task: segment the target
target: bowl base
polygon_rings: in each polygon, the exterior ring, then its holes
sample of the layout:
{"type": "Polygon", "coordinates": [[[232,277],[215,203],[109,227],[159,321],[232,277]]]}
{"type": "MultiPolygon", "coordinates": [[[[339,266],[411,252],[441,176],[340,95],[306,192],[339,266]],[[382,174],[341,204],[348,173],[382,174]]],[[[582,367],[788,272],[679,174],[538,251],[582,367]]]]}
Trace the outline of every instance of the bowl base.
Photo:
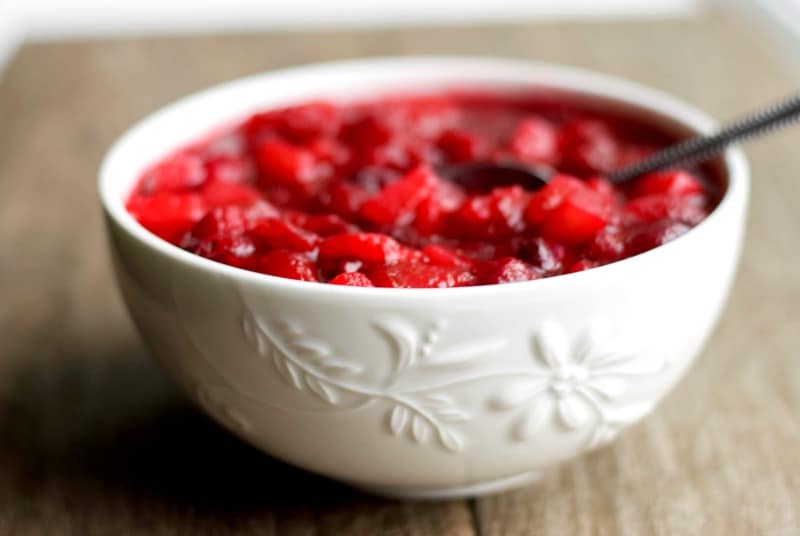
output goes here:
{"type": "Polygon", "coordinates": [[[373,495],[396,499],[427,500],[444,500],[482,496],[524,486],[541,478],[543,471],[529,471],[498,479],[485,481],[461,486],[434,488],[390,487],[355,486],[358,488],[373,495]]]}

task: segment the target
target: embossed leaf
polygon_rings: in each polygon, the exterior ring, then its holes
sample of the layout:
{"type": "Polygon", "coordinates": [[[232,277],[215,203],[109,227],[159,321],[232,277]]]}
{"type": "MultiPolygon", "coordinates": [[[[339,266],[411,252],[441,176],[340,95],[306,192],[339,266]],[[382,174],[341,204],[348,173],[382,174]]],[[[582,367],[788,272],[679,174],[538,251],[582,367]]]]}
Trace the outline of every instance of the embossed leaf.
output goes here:
{"type": "Polygon", "coordinates": [[[460,409],[456,407],[450,407],[446,408],[443,408],[436,410],[436,415],[444,421],[455,422],[466,421],[470,419],[471,415],[467,411],[460,409]]]}
{"type": "Polygon", "coordinates": [[[538,432],[551,416],[553,409],[553,403],[551,397],[543,396],[538,399],[534,404],[523,413],[513,426],[512,433],[512,437],[519,441],[527,440],[538,432]]]}
{"type": "Polygon", "coordinates": [[[306,384],[311,391],[323,400],[331,404],[336,404],[338,401],[338,397],[334,389],[327,383],[307,373],[304,378],[306,384]]]}
{"type": "Polygon", "coordinates": [[[302,376],[301,373],[294,364],[289,361],[281,352],[274,350],[272,353],[272,360],[275,368],[285,380],[288,383],[298,390],[303,388],[302,376]]]}
{"type": "Polygon", "coordinates": [[[304,338],[296,338],[295,340],[291,341],[290,346],[297,354],[306,357],[318,358],[330,355],[331,352],[329,347],[325,344],[314,339],[304,338]]]}
{"type": "Polygon", "coordinates": [[[518,407],[537,395],[543,388],[545,384],[544,378],[540,379],[526,379],[514,381],[506,385],[501,393],[497,394],[490,399],[490,406],[497,410],[506,410],[518,407]]]}
{"type": "Polygon", "coordinates": [[[412,420],[412,435],[415,441],[419,443],[424,443],[429,439],[431,432],[430,424],[422,417],[418,415],[415,415],[412,420]]]}
{"type": "Polygon", "coordinates": [[[604,376],[598,376],[590,379],[587,384],[588,388],[598,393],[606,399],[611,399],[619,397],[626,391],[627,385],[625,381],[619,378],[604,376]]]}
{"type": "Polygon", "coordinates": [[[390,429],[393,435],[400,435],[405,428],[410,418],[410,414],[407,408],[399,405],[395,405],[390,412],[390,417],[389,421],[390,429]]]}
{"type": "Polygon", "coordinates": [[[640,376],[652,374],[659,372],[665,368],[666,364],[665,360],[661,356],[653,355],[637,355],[633,353],[625,352],[608,352],[592,355],[589,361],[592,370],[598,374],[602,373],[620,375],[640,376]]]}
{"type": "Polygon", "coordinates": [[[569,356],[570,350],[566,332],[561,325],[553,321],[544,321],[540,326],[537,334],[535,338],[535,350],[540,359],[545,364],[552,370],[557,370],[569,363],[569,356]]]}
{"type": "Polygon", "coordinates": [[[290,361],[284,358],[283,362],[291,379],[291,383],[298,389],[302,389],[302,374],[299,368],[290,361]]]}
{"type": "Polygon", "coordinates": [[[298,335],[302,333],[302,330],[296,325],[284,319],[280,319],[275,322],[275,325],[278,329],[291,336],[294,335],[298,335]]]}
{"type": "Polygon", "coordinates": [[[332,358],[322,360],[319,366],[328,373],[333,375],[354,374],[360,373],[363,369],[361,365],[353,363],[332,358]]]}
{"type": "Polygon", "coordinates": [[[576,363],[584,363],[600,349],[607,347],[611,332],[611,326],[609,320],[604,317],[593,319],[589,327],[578,339],[573,348],[573,361],[576,363]]]}
{"type": "Polygon", "coordinates": [[[581,398],[577,396],[568,396],[558,400],[557,407],[558,413],[562,423],[569,429],[578,429],[586,425],[590,420],[592,415],[591,410],[587,403],[581,398]]]}
{"type": "Polygon", "coordinates": [[[242,318],[242,329],[246,339],[251,345],[255,346],[258,354],[263,356],[267,354],[269,347],[268,343],[260,329],[256,324],[255,320],[251,314],[247,313],[242,318]]]}
{"type": "Polygon", "coordinates": [[[251,430],[251,426],[249,422],[239,413],[226,407],[223,408],[225,419],[230,422],[233,427],[244,433],[249,433],[251,430]]]}
{"type": "Polygon", "coordinates": [[[453,398],[448,395],[440,393],[434,393],[428,394],[424,397],[425,404],[430,407],[437,408],[441,407],[450,406],[454,404],[453,398]]]}
{"type": "Polygon", "coordinates": [[[470,361],[482,356],[490,355],[505,347],[505,341],[500,339],[492,339],[485,341],[471,341],[467,343],[452,346],[440,352],[436,352],[426,358],[423,363],[425,367],[441,367],[456,368],[468,365],[470,361]]]}
{"type": "Polygon", "coordinates": [[[248,312],[242,316],[242,329],[245,336],[246,340],[250,341],[254,341],[255,329],[252,316],[248,312]]]}
{"type": "Polygon", "coordinates": [[[417,334],[413,327],[409,325],[404,321],[392,318],[383,318],[374,322],[375,328],[389,339],[395,353],[395,374],[398,374],[410,366],[414,364],[417,356],[417,351],[419,344],[417,334]]]}
{"type": "Polygon", "coordinates": [[[448,450],[454,452],[458,452],[464,450],[465,442],[462,436],[461,436],[451,429],[442,427],[439,431],[439,440],[443,447],[448,450]]]}

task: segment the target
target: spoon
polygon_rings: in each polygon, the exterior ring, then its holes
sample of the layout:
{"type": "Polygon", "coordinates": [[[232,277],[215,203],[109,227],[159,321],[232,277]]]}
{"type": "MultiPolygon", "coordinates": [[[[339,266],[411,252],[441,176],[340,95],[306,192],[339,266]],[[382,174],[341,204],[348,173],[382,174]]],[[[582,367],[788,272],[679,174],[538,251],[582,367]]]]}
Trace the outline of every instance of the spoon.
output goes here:
{"type": "MultiPolygon", "coordinates": [[[[800,118],[800,93],[783,101],[746,116],[725,126],[714,134],[693,137],[671,145],[643,159],[606,174],[606,178],[614,183],[622,183],[648,173],[684,164],[701,162],[718,153],[733,143],[786,126],[800,118]]],[[[502,162],[478,161],[444,166],[437,170],[442,176],[471,191],[488,191],[497,186],[519,185],[530,191],[539,190],[557,171],[547,166],[529,165],[518,162],[502,162]]]]}

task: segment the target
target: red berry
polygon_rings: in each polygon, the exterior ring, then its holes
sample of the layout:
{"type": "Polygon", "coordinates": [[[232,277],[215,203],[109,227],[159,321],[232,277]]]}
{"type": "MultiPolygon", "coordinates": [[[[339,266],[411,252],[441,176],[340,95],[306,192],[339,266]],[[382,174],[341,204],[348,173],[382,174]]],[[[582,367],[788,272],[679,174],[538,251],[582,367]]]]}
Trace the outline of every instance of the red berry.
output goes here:
{"type": "Polygon", "coordinates": [[[334,235],[324,238],[320,245],[319,258],[322,261],[345,259],[359,260],[368,264],[394,264],[408,257],[409,251],[392,238],[386,235],[377,233],[353,233],[349,234],[334,235]]]}
{"type": "Polygon", "coordinates": [[[593,259],[604,262],[612,262],[620,259],[624,256],[626,246],[625,235],[619,227],[609,225],[596,234],[588,248],[588,252],[593,259]]]}
{"type": "Polygon", "coordinates": [[[341,273],[329,281],[329,283],[341,285],[360,287],[372,287],[374,286],[371,281],[366,275],[359,272],[344,272],[346,273],[341,273]]]}
{"type": "Polygon", "coordinates": [[[578,119],[565,124],[562,128],[560,133],[559,148],[562,154],[562,163],[568,171],[583,176],[609,172],[617,166],[620,151],[619,146],[614,135],[606,123],[598,120],[584,119],[578,119]]]}
{"type": "Polygon", "coordinates": [[[525,190],[518,186],[496,188],[489,194],[469,197],[463,205],[453,215],[451,226],[453,233],[459,236],[487,239],[507,237],[521,231],[525,225],[523,214],[529,202],[529,196],[525,190]]]}
{"type": "Polygon", "coordinates": [[[525,211],[524,216],[527,223],[531,226],[538,226],[542,224],[550,213],[561,204],[564,199],[575,191],[584,188],[583,183],[578,179],[568,175],[558,174],[553,176],[543,188],[533,194],[525,211]]]}
{"type": "Polygon", "coordinates": [[[209,205],[216,207],[220,206],[231,205],[247,206],[256,203],[261,199],[261,195],[256,189],[249,185],[235,182],[210,181],[202,188],[201,193],[209,205]]]}
{"type": "Polygon", "coordinates": [[[317,163],[313,153],[308,150],[277,139],[269,139],[262,142],[257,148],[256,156],[265,186],[276,185],[291,187],[305,190],[318,179],[317,163]]]}
{"type": "Polygon", "coordinates": [[[296,251],[309,251],[317,247],[320,241],[319,237],[300,228],[286,221],[276,218],[267,218],[259,221],[255,224],[250,233],[256,243],[261,247],[267,249],[284,249],[296,251]]]}
{"type": "Polygon", "coordinates": [[[414,210],[421,201],[431,196],[437,186],[438,179],[431,170],[425,167],[415,169],[397,181],[383,189],[361,205],[360,212],[361,217],[374,224],[381,226],[402,226],[414,219],[414,210]]]}
{"type": "Polygon", "coordinates": [[[141,181],[140,190],[146,195],[158,192],[185,192],[196,188],[206,180],[206,172],[201,159],[197,156],[185,153],[179,152],[161,162],[146,172],[141,181]]]}
{"type": "Polygon", "coordinates": [[[544,119],[534,116],[522,120],[515,129],[511,137],[510,144],[511,151],[515,157],[523,162],[534,164],[540,163],[555,164],[558,159],[558,134],[553,125],[544,119]]]}
{"type": "Polygon", "coordinates": [[[189,236],[190,241],[199,241],[228,236],[234,236],[243,234],[252,227],[252,223],[243,208],[236,206],[226,206],[212,209],[193,227],[189,236]]]}
{"type": "Polygon", "coordinates": [[[519,259],[511,257],[507,257],[494,261],[489,261],[481,272],[481,281],[487,284],[496,284],[526,281],[536,279],[536,275],[533,271],[526,263],[519,259]]]}
{"type": "Polygon", "coordinates": [[[226,183],[243,183],[250,182],[255,176],[255,171],[250,161],[244,158],[226,154],[213,157],[206,161],[205,166],[209,181],[216,181],[226,183]]]}
{"type": "Polygon", "coordinates": [[[626,255],[630,256],[635,255],[662,245],[674,239],[688,231],[690,227],[684,223],[665,220],[645,224],[631,230],[628,237],[627,242],[626,255]]]}
{"type": "Polygon", "coordinates": [[[361,186],[349,182],[341,181],[337,181],[328,186],[327,190],[321,194],[321,202],[327,209],[344,218],[351,218],[358,213],[359,208],[369,196],[368,192],[361,186]]]}
{"type": "Polygon", "coordinates": [[[579,260],[571,265],[567,270],[567,273],[573,273],[587,270],[594,267],[599,266],[599,263],[596,261],[584,258],[579,260]]]}
{"type": "Polygon", "coordinates": [[[314,102],[288,107],[280,112],[277,127],[280,134],[297,143],[303,143],[332,136],[338,131],[340,124],[340,113],[336,106],[323,102],[314,102]]]}
{"type": "Polygon", "coordinates": [[[259,271],[266,274],[293,279],[305,281],[319,281],[316,272],[316,268],[313,262],[303,254],[285,250],[274,250],[265,254],[259,259],[258,266],[259,271]]]}
{"type": "Polygon", "coordinates": [[[571,260],[571,252],[565,245],[540,237],[530,239],[525,239],[518,247],[518,255],[539,271],[546,275],[554,275],[563,272],[564,268],[571,260]]]}
{"type": "Polygon", "coordinates": [[[508,235],[521,231],[524,227],[523,214],[529,202],[529,196],[525,190],[519,186],[511,186],[502,188],[495,188],[490,195],[492,200],[492,209],[494,229],[492,235],[508,235]]]}
{"type": "Polygon", "coordinates": [[[668,195],[683,195],[700,194],[704,193],[704,188],[699,179],[687,172],[679,170],[675,170],[657,173],[652,173],[644,176],[637,180],[633,190],[634,197],[639,197],[657,194],[668,195]]]}
{"type": "Polygon", "coordinates": [[[428,245],[422,248],[422,252],[427,258],[429,263],[433,265],[450,268],[455,268],[465,270],[469,270],[473,269],[473,263],[470,259],[451,249],[443,246],[435,245],[428,245]]]}
{"type": "Polygon", "coordinates": [[[202,218],[208,208],[206,203],[200,195],[193,193],[181,194],[165,192],[160,192],[148,197],[135,196],[130,199],[127,205],[128,211],[146,228],[158,236],[173,243],[178,243],[186,232],[198,221],[202,218]]]}
{"type": "Polygon", "coordinates": [[[248,269],[253,269],[256,251],[255,246],[250,238],[246,236],[236,235],[220,235],[215,237],[189,243],[188,249],[194,253],[212,260],[233,266],[248,269]]]}
{"type": "Polygon", "coordinates": [[[587,189],[574,192],[553,211],[548,215],[542,228],[542,235],[546,238],[570,245],[579,245],[592,239],[608,222],[611,214],[610,207],[604,204],[599,195],[587,189]]]}
{"type": "Polygon", "coordinates": [[[677,220],[691,225],[695,225],[705,218],[707,214],[705,206],[705,197],[701,195],[670,195],[654,194],[636,198],[630,201],[624,206],[623,213],[627,219],[634,223],[638,221],[651,222],[666,219],[677,220]]]}
{"type": "Polygon", "coordinates": [[[299,212],[293,212],[285,215],[286,219],[293,224],[304,229],[320,236],[328,236],[338,234],[353,233],[358,232],[358,227],[348,222],[335,214],[307,214],[299,212]]]}
{"type": "Polygon", "coordinates": [[[371,269],[368,273],[373,284],[379,287],[402,288],[441,288],[472,285],[476,283],[477,279],[472,273],[465,271],[459,271],[442,267],[418,263],[416,264],[403,264],[392,266],[379,266],[371,269]]]}
{"type": "Polygon", "coordinates": [[[447,159],[453,162],[461,162],[479,159],[486,150],[484,141],[477,134],[464,130],[451,129],[444,132],[437,141],[437,145],[445,155],[447,159]]]}

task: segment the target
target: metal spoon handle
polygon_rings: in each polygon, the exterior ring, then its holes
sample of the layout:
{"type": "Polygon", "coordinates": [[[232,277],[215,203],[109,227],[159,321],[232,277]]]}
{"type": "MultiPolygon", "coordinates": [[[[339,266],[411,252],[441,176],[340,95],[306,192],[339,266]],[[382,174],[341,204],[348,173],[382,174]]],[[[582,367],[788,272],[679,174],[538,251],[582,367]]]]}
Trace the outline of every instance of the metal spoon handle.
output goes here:
{"type": "Polygon", "coordinates": [[[609,174],[608,178],[613,182],[622,182],[650,172],[657,171],[680,164],[686,164],[699,161],[719,152],[732,143],[785,126],[800,118],[800,93],[782,102],[738,120],[724,127],[713,135],[695,137],[657,152],[641,161],[631,164],[609,174]]]}

